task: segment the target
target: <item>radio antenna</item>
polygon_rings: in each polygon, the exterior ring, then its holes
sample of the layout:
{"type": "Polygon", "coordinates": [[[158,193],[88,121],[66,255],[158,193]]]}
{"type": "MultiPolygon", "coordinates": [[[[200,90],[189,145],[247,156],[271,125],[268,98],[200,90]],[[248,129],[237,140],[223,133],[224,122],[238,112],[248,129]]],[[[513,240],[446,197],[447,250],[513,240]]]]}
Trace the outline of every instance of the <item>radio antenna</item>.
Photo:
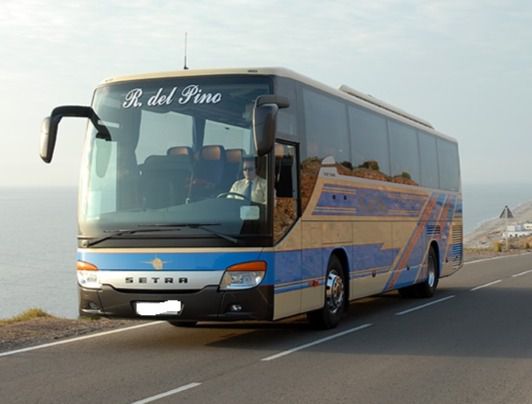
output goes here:
{"type": "Polygon", "coordinates": [[[189,69],[187,65],[187,32],[185,32],[184,49],[184,70],[188,70],[189,69]]]}

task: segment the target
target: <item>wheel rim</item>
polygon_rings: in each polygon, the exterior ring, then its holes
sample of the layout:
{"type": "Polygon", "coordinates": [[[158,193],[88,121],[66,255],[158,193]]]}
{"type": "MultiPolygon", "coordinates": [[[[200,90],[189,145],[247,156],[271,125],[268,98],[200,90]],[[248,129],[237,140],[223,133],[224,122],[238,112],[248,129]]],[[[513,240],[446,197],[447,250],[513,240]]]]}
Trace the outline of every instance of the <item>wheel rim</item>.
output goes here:
{"type": "Polygon", "coordinates": [[[343,305],[344,301],[344,283],[342,277],[338,274],[336,270],[330,271],[327,279],[326,288],[326,299],[329,310],[332,314],[336,314],[340,310],[343,305]]]}
{"type": "Polygon", "coordinates": [[[432,254],[429,254],[428,261],[428,275],[427,282],[429,287],[433,288],[435,284],[436,276],[434,261],[432,254]]]}

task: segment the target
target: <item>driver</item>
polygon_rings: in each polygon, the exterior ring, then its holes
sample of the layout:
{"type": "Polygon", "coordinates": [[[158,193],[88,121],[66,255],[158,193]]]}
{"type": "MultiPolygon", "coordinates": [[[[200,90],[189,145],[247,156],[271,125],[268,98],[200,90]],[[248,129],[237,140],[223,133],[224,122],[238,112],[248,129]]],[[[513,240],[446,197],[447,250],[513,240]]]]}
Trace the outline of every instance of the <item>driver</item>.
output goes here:
{"type": "MultiPolygon", "coordinates": [[[[244,178],[235,182],[232,186],[229,192],[239,194],[254,202],[264,204],[266,203],[267,187],[267,183],[265,179],[256,174],[255,159],[253,158],[244,158],[243,163],[243,174],[244,178]]],[[[233,196],[229,195],[229,197],[236,197],[238,196],[233,196]]]]}

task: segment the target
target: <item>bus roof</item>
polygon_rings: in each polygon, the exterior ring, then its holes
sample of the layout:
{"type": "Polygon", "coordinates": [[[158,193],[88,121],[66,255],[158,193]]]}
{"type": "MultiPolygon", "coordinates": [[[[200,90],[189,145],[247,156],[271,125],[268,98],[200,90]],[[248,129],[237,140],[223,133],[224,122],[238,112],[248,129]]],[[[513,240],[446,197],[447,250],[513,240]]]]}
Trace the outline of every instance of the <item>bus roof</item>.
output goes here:
{"type": "Polygon", "coordinates": [[[438,131],[428,122],[374,97],[360,92],[345,85],[341,86],[337,89],[322,83],[303,75],[282,67],[257,67],[253,68],[228,68],[206,69],[192,69],[149,73],[114,77],[104,80],[100,85],[140,80],[177,77],[187,77],[217,75],[268,75],[282,77],[292,79],[362,106],[373,111],[404,122],[423,130],[439,136],[456,143],[455,139],[438,131]]]}

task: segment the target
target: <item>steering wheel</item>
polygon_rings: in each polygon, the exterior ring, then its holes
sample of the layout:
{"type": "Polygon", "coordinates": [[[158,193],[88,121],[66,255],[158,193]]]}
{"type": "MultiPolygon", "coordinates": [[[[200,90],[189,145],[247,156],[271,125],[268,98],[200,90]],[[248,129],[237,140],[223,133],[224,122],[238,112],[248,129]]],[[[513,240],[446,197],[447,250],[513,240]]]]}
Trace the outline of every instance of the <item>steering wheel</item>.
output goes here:
{"type": "Polygon", "coordinates": [[[251,199],[242,194],[234,192],[224,192],[217,195],[216,199],[217,198],[226,198],[229,196],[233,196],[238,197],[235,199],[240,199],[252,202],[251,199]]]}

